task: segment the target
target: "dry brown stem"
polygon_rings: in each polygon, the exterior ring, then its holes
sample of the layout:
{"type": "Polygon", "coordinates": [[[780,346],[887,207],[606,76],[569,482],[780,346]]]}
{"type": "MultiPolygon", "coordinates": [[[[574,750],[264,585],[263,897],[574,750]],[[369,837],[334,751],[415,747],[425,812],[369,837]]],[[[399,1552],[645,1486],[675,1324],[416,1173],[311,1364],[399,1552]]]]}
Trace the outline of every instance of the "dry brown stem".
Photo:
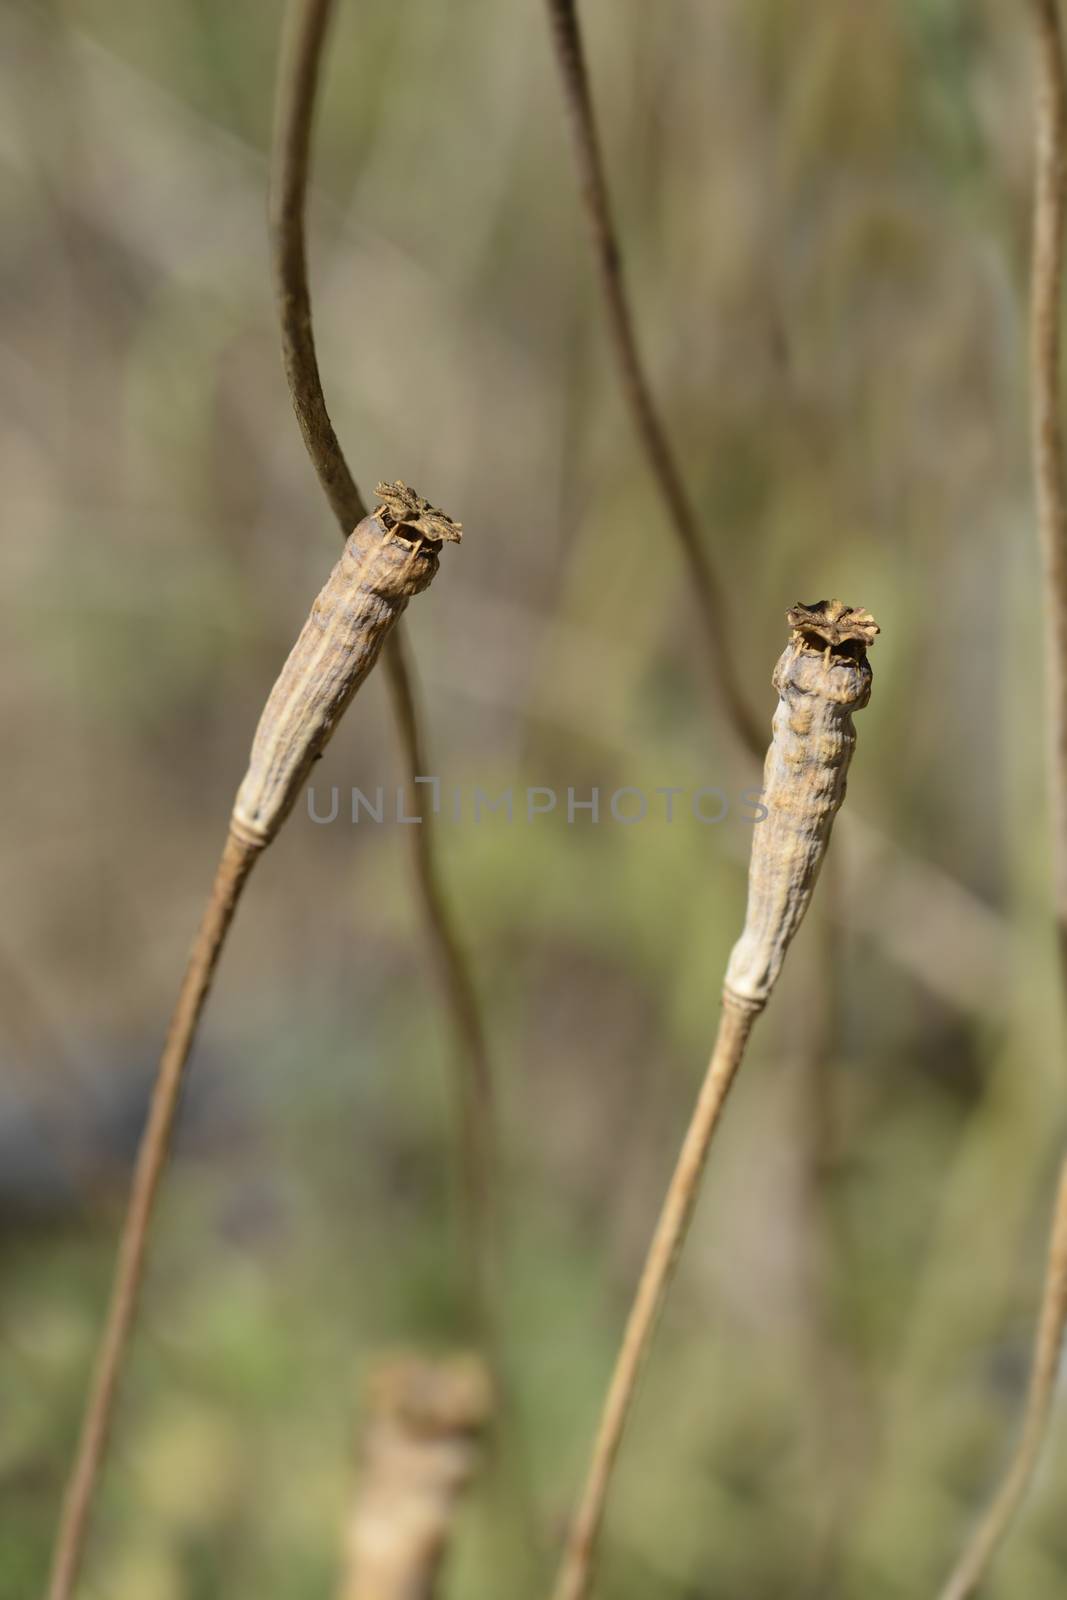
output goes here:
{"type": "Polygon", "coordinates": [[[433,1600],[463,1494],[477,1466],[480,1436],[489,1418],[490,1385],[486,1371],[476,1359],[464,1357],[432,1361],[400,1356],[380,1366],[370,1385],[369,1414],[364,1434],[361,1479],[347,1531],[345,1569],[339,1600],[433,1600]]]}
{"type": "Polygon", "coordinates": [[[614,355],[618,365],[625,402],[687,567],[714,673],[714,682],[731,726],[743,747],[758,759],[764,752],[764,734],[742,692],[728,638],[727,612],[721,582],[702,540],[699,525],[642,361],[624,279],[621,252],[612,211],[575,0],[546,0],[580,181],[583,206],[590,231],[614,355]]]}
{"type": "Polygon", "coordinates": [[[1038,77],[1035,116],[1035,175],[1031,283],[1031,425],[1038,532],[1043,565],[1050,734],[1050,777],[1054,834],[1054,902],[1065,982],[1067,986],[1067,499],[1061,383],[1061,308],[1063,281],[1065,216],[1067,212],[1067,83],[1058,0],[1031,0],[1036,27],[1038,77]]]}
{"type": "Polygon", "coordinates": [[[1024,1499],[1041,1453],[1051,1410],[1067,1318],[1067,1161],[1061,1170],[1054,1212],[1051,1241],[1022,1430],[1010,1463],[996,1494],[942,1592],[940,1600],[964,1600],[975,1592],[1024,1499]]]}
{"type": "MultiPolygon", "coordinates": [[[[1032,453],[1039,542],[1042,557],[1049,734],[1049,778],[1053,835],[1053,898],[1063,991],[1067,996],[1067,482],[1065,478],[1061,359],[1061,329],[1065,222],[1067,218],[1067,72],[1058,0],[1031,0],[1036,46],[1035,151],[1030,324],[1032,453]]],[[[1052,1239],[1022,1434],[1003,1480],[942,1593],[942,1600],[961,1600],[976,1589],[1024,1499],[1041,1452],[1051,1409],[1052,1392],[1067,1320],[1067,1164],[1065,1160],[1053,1223],[1052,1239]]]]}
{"type": "MultiPolygon", "coordinates": [[[[491,1281],[496,1242],[493,1233],[493,1159],[494,1145],[492,1076],[479,1004],[467,961],[450,916],[439,879],[432,834],[426,819],[411,831],[418,887],[433,960],[449,1006],[460,1057],[455,1080],[459,1180],[464,1208],[464,1254],[471,1301],[478,1333],[486,1347],[495,1346],[495,1326],[491,1313],[493,1298],[491,1281]]],[[[411,676],[407,669],[404,640],[393,635],[393,648],[385,651],[385,666],[392,698],[394,719],[406,773],[413,775],[427,772],[411,676]]],[[[418,805],[409,775],[407,807],[418,805]]]]}
{"type": "MultiPolygon", "coordinates": [[[[395,626],[409,598],[433,580],[441,538],[455,539],[461,530],[440,514],[431,528],[418,495],[394,484],[390,492],[410,494],[415,522],[391,504],[386,522],[364,517],[361,499],[338,448],[318,384],[303,255],[302,212],[317,61],[330,6],[311,3],[302,10],[308,38],[299,37],[291,65],[296,103],[306,110],[288,127],[275,230],[287,367],[301,428],[334,510],[349,536],[342,557],[318,599],[264,709],[210,900],[186,973],[159,1068],[137,1162],[100,1352],[89,1386],[86,1413],[58,1528],[49,1591],[50,1600],[69,1600],[79,1574],[95,1493],[104,1461],[123,1366],[136,1315],[156,1194],[168,1156],[182,1080],[195,1031],[236,905],[254,860],[283,824],[308,773],[395,626]]],[[[437,923],[447,925],[438,892],[433,908],[437,923]]],[[[406,683],[402,657],[390,675],[406,683]]]]}
{"type": "Polygon", "coordinates": [[[156,1195],[169,1150],[181,1084],[196,1028],[239,896],[256,857],[278,833],[307,777],[411,597],[427,587],[437,570],[439,545],[427,546],[418,529],[388,528],[372,516],[358,524],[317,599],[264,707],[254,738],[249,766],[234,803],[227,841],[163,1051],[139,1153],[98,1364],[91,1381],[83,1431],[60,1523],[50,1600],[67,1600],[77,1576],[95,1490],[103,1462],[121,1374],[144,1274],[146,1244],[156,1195]]]}
{"type": "Polygon", "coordinates": [[[757,1012],[726,997],[723,1006],[716,1043],[643,1268],[602,1411],[583,1490],[553,1594],[555,1600],[583,1600],[591,1586],[609,1484],[639,1380],[668,1291],[697,1198],[711,1140],[743,1056],[745,1045],[757,1012]]]}
{"type": "Polygon", "coordinates": [[[276,294],[281,325],[283,361],[292,400],[307,450],[342,533],[346,538],[368,510],[348,466],[328,413],[321,383],[314,339],[307,267],[305,218],[313,123],[326,34],[332,18],[334,0],[291,0],[286,13],[277,82],[270,196],[270,222],[276,294]]]}
{"type": "MultiPolygon", "coordinates": [[[[289,0],[277,86],[270,210],[274,271],[285,371],[309,457],[344,537],[365,514],[364,503],[346,461],[326,407],[315,348],[308,277],[305,226],[312,129],[325,41],[334,0],[289,0]]],[[[456,1040],[456,1097],[466,1211],[464,1236],[479,1331],[486,1336],[494,1132],[491,1070],[475,984],[439,878],[431,812],[410,832],[415,881],[423,919],[456,1040]]],[[[416,778],[428,774],[428,764],[403,634],[395,628],[382,652],[407,786],[413,801],[416,778]]]]}
{"type": "Polygon", "coordinates": [[[79,1573],[96,1488],[105,1456],[120,1378],[135,1318],[144,1272],[146,1246],[158,1187],[166,1162],[186,1064],[198,1021],[243,887],[262,846],[229,833],[205,913],[191,953],[163,1051],[137,1159],[128,1207],[121,1235],[112,1292],[73,1467],[62,1508],[48,1593],[50,1600],[70,1600],[79,1573]]]}
{"type": "Polygon", "coordinates": [[[596,1554],[610,1482],[641,1373],[692,1216],[711,1141],[742,1058],[754,1020],[767,1003],[787,951],[806,910],[826,852],[833,820],[843,801],[856,736],[851,714],[868,704],[872,677],[864,649],[879,630],[869,614],[832,601],[794,608],[787,616],[793,632],[772,676],[779,699],[765,765],[763,799],[768,814],[754,829],[745,925],[728,962],[717,1039],[643,1269],[606,1398],[583,1490],[554,1591],[554,1600],[585,1600],[594,1581],[596,1554]]]}

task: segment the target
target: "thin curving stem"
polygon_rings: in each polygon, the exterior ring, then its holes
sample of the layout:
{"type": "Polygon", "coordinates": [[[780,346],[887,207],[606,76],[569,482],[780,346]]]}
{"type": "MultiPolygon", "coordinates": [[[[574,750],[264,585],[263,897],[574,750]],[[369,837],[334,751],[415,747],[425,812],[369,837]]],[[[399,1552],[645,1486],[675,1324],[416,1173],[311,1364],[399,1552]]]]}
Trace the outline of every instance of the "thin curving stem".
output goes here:
{"type": "Polygon", "coordinates": [[[552,36],[579,175],[583,207],[591,236],[613,352],[618,365],[625,402],[687,567],[717,688],[731,726],[742,746],[759,760],[765,751],[762,731],[742,691],[728,637],[727,609],[719,576],[703,544],[699,525],[642,362],[624,279],[621,250],[612,211],[575,0],[546,0],[552,36]]]}
{"type": "MultiPolygon", "coordinates": [[[[312,133],[325,41],[333,11],[333,0],[290,0],[286,14],[277,88],[271,175],[270,220],[273,262],[284,365],[295,410],[311,462],[344,536],[366,512],[328,413],[316,354],[308,277],[305,223],[312,133]]],[[[466,1227],[464,1231],[475,1316],[483,1335],[486,1331],[493,1182],[494,1115],[490,1064],[474,981],[439,878],[431,813],[411,830],[414,873],[423,918],[456,1039],[456,1095],[466,1227]]],[[[415,779],[427,773],[424,744],[402,633],[395,629],[385,647],[384,661],[407,785],[414,792],[415,779]]]]}
{"type": "MultiPolygon", "coordinates": [[[[1049,726],[1049,778],[1053,832],[1053,898],[1063,991],[1067,996],[1067,479],[1065,475],[1061,359],[1061,324],[1067,194],[1067,70],[1058,0],[1031,0],[1036,45],[1035,160],[1031,272],[1030,363],[1032,455],[1045,610],[1045,648],[1049,726]]],[[[1020,1439],[1002,1482],[942,1592],[942,1600],[962,1600],[976,1590],[1024,1500],[1042,1451],[1051,1412],[1053,1390],[1067,1325],[1067,1163],[1065,1159],[1058,1193],[1026,1407],[1020,1439]]]]}
{"type": "MultiPolygon", "coordinates": [[[[479,1005],[466,957],[453,926],[438,873],[428,811],[420,825],[412,830],[415,876],[426,928],[431,932],[431,955],[448,1000],[460,1058],[455,1082],[459,1180],[464,1214],[463,1253],[474,1321],[484,1344],[495,1351],[496,1333],[492,1310],[494,1297],[491,1280],[497,1242],[493,1234],[494,1155],[493,1088],[489,1057],[479,1005]]],[[[404,770],[411,776],[427,772],[417,707],[403,637],[396,637],[383,656],[404,770]]],[[[495,1352],[490,1361],[499,1382],[499,1357],[495,1352]]]]}
{"type": "Polygon", "coordinates": [[[305,219],[313,124],[324,45],[333,10],[333,0],[292,0],[286,13],[277,84],[269,202],[270,228],[276,296],[281,327],[283,361],[293,405],[309,456],[344,537],[366,514],[366,507],[345,458],[327,410],[319,372],[313,328],[307,265],[305,219]]]}
{"type": "Polygon", "coordinates": [[[229,832],[205,911],[188,963],[160,1062],[138,1155],[119,1246],[112,1291],[96,1364],[91,1378],[80,1437],[61,1512],[48,1591],[49,1600],[70,1600],[80,1571],[96,1490],[106,1455],[119,1384],[137,1312],[155,1200],[168,1153],[186,1064],[196,1029],[244,885],[263,845],[229,832]]]}
{"type": "Polygon", "coordinates": [[[1050,737],[1050,773],[1054,835],[1054,901],[1065,989],[1067,985],[1067,481],[1065,477],[1061,358],[1061,311],[1064,269],[1065,220],[1067,216],[1067,75],[1058,0],[1031,0],[1036,32],[1038,78],[1035,111],[1035,182],[1032,252],[1030,349],[1032,449],[1038,531],[1043,566],[1050,737]]]}
{"type": "Polygon", "coordinates": [[[965,1600],[976,1591],[1025,1498],[1040,1456],[1048,1427],[1067,1320],[1067,1160],[1061,1169],[1053,1220],[1052,1233],[1023,1424],[1017,1446],[995,1496],[941,1593],[940,1600],[965,1600]]]}
{"type": "MultiPolygon", "coordinates": [[[[298,789],[347,704],[388,641],[410,596],[426,586],[437,569],[437,554],[419,541],[388,542],[384,525],[369,517],[333,433],[318,381],[304,262],[303,209],[318,58],[329,17],[329,3],[304,6],[291,60],[292,104],[298,112],[286,123],[284,94],[279,127],[286,158],[272,216],[288,372],[301,429],[347,543],[342,559],[316,604],[310,636],[305,629],[267,704],[209,900],[182,986],[160,1063],[137,1161],[99,1354],[89,1385],[83,1424],[57,1530],[48,1600],[70,1600],[80,1573],[95,1497],[106,1455],[122,1373],[137,1313],[156,1198],[169,1151],[183,1078],[197,1026],[237,903],[254,861],[285,820],[298,789]],[[332,608],[339,648],[322,656],[324,603],[332,608]]],[[[437,939],[449,925],[433,880],[424,896],[437,939]]],[[[393,686],[408,680],[400,655],[389,670],[393,686]]],[[[409,731],[414,709],[401,730],[412,761],[419,753],[409,731]]],[[[454,943],[448,952],[452,970],[463,962],[454,943]]]]}

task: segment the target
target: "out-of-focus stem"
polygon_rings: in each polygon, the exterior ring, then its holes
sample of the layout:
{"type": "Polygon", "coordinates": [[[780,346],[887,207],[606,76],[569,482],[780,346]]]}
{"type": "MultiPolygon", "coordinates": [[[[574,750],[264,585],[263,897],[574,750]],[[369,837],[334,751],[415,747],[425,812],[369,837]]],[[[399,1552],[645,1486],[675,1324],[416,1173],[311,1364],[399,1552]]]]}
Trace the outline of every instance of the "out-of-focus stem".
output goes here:
{"type": "MultiPolygon", "coordinates": [[[[476,1328],[485,1345],[494,1347],[497,1333],[492,1315],[493,1277],[497,1241],[493,1235],[494,1157],[493,1083],[481,1014],[470,970],[447,906],[438,873],[429,811],[420,825],[411,829],[416,882],[432,957],[449,1006],[460,1059],[455,1076],[458,1163],[463,1209],[463,1252],[476,1328]]],[[[394,720],[410,791],[414,789],[412,778],[427,771],[411,674],[407,666],[405,640],[394,638],[394,648],[383,653],[393,710],[394,720]]],[[[407,804],[418,804],[414,794],[407,804]]]]}
{"type": "MultiPolygon", "coordinates": [[[[1049,778],[1053,832],[1053,894],[1063,993],[1067,997],[1067,478],[1065,474],[1061,358],[1061,326],[1067,191],[1067,70],[1058,0],[1030,0],[1036,43],[1035,160],[1031,278],[1030,360],[1032,451],[1038,530],[1043,569],[1049,744],[1049,778]]],[[[1067,1160],[1060,1183],[1022,1434],[1004,1479],[943,1592],[941,1600],[961,1600],[975,1591],[1024,1498],[1042,1450],[1051,1408],[1052,1392],[1067,1321],[1067,1160]]]]}
{"type": "Polygon", "coordinates": [[[1061,1170],[1053,1221],[1052,1235],[1022,1430],[1007,1471],[996,1494],[942,1592],[940,1600],[964,1600],[976,1590],[1025,1497],[1042,1450],[1053,1399],[1067,1317],[1067,1161],[1061,1170]]]}
{"type": "MultiPolygon", "coordinates": [[[[366,512],[327,410],[316,353],[308,277],[305,226],[312,132],[325,41],[333,10],[333,0],[290,0],[286,14],[276,97],[270,211],[273,262],[284,365],[295,410],[311,461],[341,530],[346,537],[366,512]]],[[[432,814],[428,810],[410,831],[415,880],[423,919],[456,1040],[456,1097],[465,1205],[465,1246],[474,1299],[474,1315],[484,1335],[490,1268],[494,1119],[491,1072],[476,987],[439,878],[432,814]]],[[[395,628],[384,646],[383,656],[407,786],[414,795],[415,778],[426,775],[429,767],[401,630],[395,628]]]]}
{"type": "Polygon", "coordinates": [[[546,0],[581,186],[582,201],[591,236],[612,348],[619,370],[623,393],[638,437],[688,569],[689,585],[700,615],[702,634],[711,659],[715,685],[734,733],[751,756],[763,757],[764,736],[738,681],[735,655],[730,650],[726,605],[719,576],[703,544],[699,525],[642,361],[624,279],[621,252],[612,211],[575,0],[546,0]]]}
{"type": "Polygon", "coordinates": [[[369,1412],[363,1439],[361,1480],[346,1533],[345,1569],[339,1600],[433,1600],[463,1495],[477,1467],[482,1433],[490,1412],[490,1382],[480,1362],[468,1357],[432,1361],[400,1356],[380,1366],[370,1385],[369,1412]]]}
{"type": "Polygon", "coordinates": [[[1031,423],[1037,519],[1044,577],[1050,744],[1050,776],[1054,833],[1054,898],[1065,985],[1067,981],[1067,482],[1065,478],[1061,359],[1061,307],[1063,283],[1065,219],[1067,215],[1067,81],[1058,0],[1031,0],[1036,28],[1038,74],[1035,119],[1035,186],[1033,227],[1031,301],[1031,423]]]}

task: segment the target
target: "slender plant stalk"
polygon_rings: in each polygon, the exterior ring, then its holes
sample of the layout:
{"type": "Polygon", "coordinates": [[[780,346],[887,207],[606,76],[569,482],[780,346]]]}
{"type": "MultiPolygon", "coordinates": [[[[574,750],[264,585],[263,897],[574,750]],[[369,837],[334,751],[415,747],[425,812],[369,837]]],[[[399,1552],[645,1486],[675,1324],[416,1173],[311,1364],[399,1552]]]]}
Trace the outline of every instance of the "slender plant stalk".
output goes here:
{"type": "Polygon", "coordinates": [[[163,1051],[138,1156],[120,1241],[110,1303],[92,1378],[78,1446],[61,1513],[48,1592],[50,1600],[70,1600],[79,1573],[95,1492],[106,1453],[119,1382],[136,1314],[155,1199],[168,1152],[186,1063],[196,1029],[238,900],[261,846],[229,833],[204,915],[191,953],[163,1051]]]}
{"type": "MultiPolygon", "coordinates": [[[[243,784],[211,896],[184,981],[161,1062],[139,1154],[98,1361],[91,1380],[85,1417],[57,1534],[48,1600],[69,1600],[79,1575],[95,1493],[104,1461],[121,1374],[137,1310],[155,1198],[167,1157],[185,1064],[238,898],[256,857],[285,818],[311,765],[406,604],[405,584],[414,593],[436,571],[436,555],[422,576],[412,570],[409,557],[394,551],[387,560],[380,541],[394,530],[372,519],[368,560],[392,568],[387,581],[398,589],[388,616],[377,610],[373,638],[365,641],[365,665],[347,676],[334,660],[329,689],[336,701],[324,716],[296,682],[302,667],[322,672],[320,621],[304,633],[287,666],[297,677],[279,679],[258,730],[252,767],[243,784]],[[293,665],[303,643],[303,657],[293,665]]],[[[366,510],[333,434],[318,381],[304,259],[303,210],[318,59],[330,11],[329,3],[303,6],[291,60],[291,93],[280,97],[279,146],[284,155],[272,223],[283,325],[286,368],[302,433],[344,534],[356,528],[339,565],[366,574],[355,547],[366,510]]],[[[402,657],[390,678],[406,678],[402,657]]],[[[425,557],[419,540],[411,552],[425,557]]]]}
{"type": "Polygon", "coordinates": [[[285,15],[277,81],[270,191],[270,225],[276,297],[281,327],[282,355],[292,401],[310,459],[344,538],[366,513],[364,502],[346,461],[326,407],[315,346],[307,267],[305,220],[313,125],[324,46],[334,7],[333,0],[290,0],[285,15]]]}
{"type": "MultiPolygon", "coordinates": [[[[1030,329],[1032,453],[1039,542],[1042,556],[1049,735],[1049,778],[1053,840],[1053,899],[1063,992],[1067,997],[1067,478],[1065,474],[1061,358],[1061,325],[1067,195],[1067,76],[1059,0],[1030,0],[1035,29],[1037,83],[1035,102],[1035,180],[1032,243],[1030,329]]],[[[1067,1158],[1061,1172],[1030,1380],[1021,1434],[1004,1477],[942,1593],[942,1600],[962,1600],[976,1590],[1023,1502],[1041,1454],[1051,1412],[1055,1380],[1067,1325],[1067,1158]]]]}
{"type": "Polygon", "coordinates": [[[143,1280],[147,1242],[159,1186],[168,1155],[183,1077],[196,1029],[238,900],[254,861],[278,833],[350,701],[374,665],[387,636],[412,596],[426,588],[437,571],[440,543],[428,545],[421,531],[381,513],[358,524],[318,598],[269,696],[254,737],[249,766],[235,800],[227,838],[205,915],[187,968],[161,1059],[138,1155],[99,1356],[89,1387],[85,1418],[57,1534],[49,1600],[68,1600],[76,1583],[143,1280]]]}
{"type": "MultiPolygon", "coordinates": [[[[764,750],[761,729],[735,684],[729,641],[727,608],[723,606],[717,574],[699,538],[696,519],[682,485],[663,419],[657,410],[639,355],[632,312],[627,298],[621,248],[610,203],[575,0],[546,0],[580,175],[583,203],[595,250],[598,276],[625,398],[669,515],[669,524],[692,573],[705,645],[717,675],[711,687],[731,713],[730,724],[742,749],[760,761],[764,750]],[[678,514],[679,488],[683,509],[678,514]]],[[[911,860],[898,844],[852,813],[842,818],[864,863],[873,864],[873,852],[891,850],[917,897],[921,891],[947,915],[959,915],[970,898],[970,915],[981,914],[966,888],[929,863],[911,860]]],[[[928,983],[930,967],[927,963],[917,975],[928,983]]]]}
{"type": "MultiPolygon", "coordinates": [[[[270,221],[275,282],[284,364],[293,402],[311,462],[344,536],[366,512],[328,413],[316,353],[308,276],[305,225],[312,134],[325,41],[333,12],[333,0],[289,0],[277,84],[271,180],[270,221]]],[[[464,1243],[475,1318],[484,1335],[488,1314],[493,1182],[494,1118],[491,1069],[476,989],[439,877],[431,812],[411,832],[415,881],[428,938],[456,1039],[456,1096],[465,1216],[464,1243]]],[[[427,773],[426,753],[402,632],[398,628],[385,645],[384,662],[407,785],[414,795],[415,779],[427,773]]]]}
{"type": "Polygon", "coordinates": [[[480,1441],[491,1411],[491,1383],[482,1362],[468,1355],[431,1360],[401,1355],[381,1364],[372,1375],[362,1446],[361,1479],[346,1531],[345,1566],[339,1600],[434,1600],[462,1498],[479,1463],[480,1441]]]}
{"type": "Polygon", "coordinates": [[[597,1546],[611,1478],[638,1383],[671,1282],[698,1195],[710,1143],[741,1061],[757,1011],[724,998],[716,1042],[643,1268],[600,1417],[589,1466],[554,1593],[555,1600],[580,1600],[589,1592],[594,1573],[597,1546]]]}
{"type": "Polygon", "coordinates": [[[941,1594],[941,1600],[964,1600],[975,1592],[1023,1502],[1042,1451],[1051,1411],[1067,1316],[1067,1162],[1061,1171],[1054,1213],[1053,1227],[1023,1424],[1009,1467],[992,1501],[941,1594]]]}
{"type": "Polygon", "coordinates": [[[692,1215],[711,1142],[755,1020],[769,999],[789,946],[805,914],[825,855],[833,822],[843,800],[855,736],[852,714],[866,705],[872,680],[865,649],[879,630],[870,615],[832,601],[790,610],[791,637],[772,678],[780,698],[765,767],[763,799],[767,814],[754,830],[745,925],[727,966],[717,1039],[641,1276],[603,1408],[590,1463],[553,1594],[555,1600],[584,1600],[590,1591],[609,1486],[638,1383],[692,1215]]]}
{"type": "MultiPolygon", "coordinates": [[[[455,929],[439,878],[429,812],[411,832],[417,885],[432,957],[449,1006],[458,1054],[455,1084],[459,1177],[464,1213],[463,1245],[469,1291],[476,1324],[486,1344],[495,1343],[492,1274],[497,1242],[493,1232],[495,1182],[493,1172],[495,1146],[492,1075],[479,1005],[467,960],[455,929]]],[[[412,776],[427,772],[412,676],[407,664],[405,639],[395,634],[383,657],[392,699],[394,720],[409,786],[413,790],[412,776]]]]}
{"type": "Polygon", "coordinates": [[[584,209],[592,241],[613,351],[617,363],[625,401],[675,536],[687,563],[691,588],[699,610],[703,635],[712,659],[715,684],[732,727],[743,747],[759,760],[764,752],[764,735],[742,691],[728,637],[727,612],[720,578],[703,544],[699,524],[643,365],[623,274],[622,256],[612,211],[575,0],[546,0],[551,30],[575,152],[584,209]]]}
{"type": "Polygon", "coordinates": [[[1050,771],[1054,864],[1054,903],[1065,988],[1067,984],[1067,481],[1065,477],[1061,358],[1061,314],[1064,268],[1064,236],[1067,213],[1067,75],[1058,0],[1031,0],[1036,28],[1038,78],[1035,113],[1035,182],[1031,282],[1031,427],[1038,530],[1043,566],[1050,738],[1050,771]]]}

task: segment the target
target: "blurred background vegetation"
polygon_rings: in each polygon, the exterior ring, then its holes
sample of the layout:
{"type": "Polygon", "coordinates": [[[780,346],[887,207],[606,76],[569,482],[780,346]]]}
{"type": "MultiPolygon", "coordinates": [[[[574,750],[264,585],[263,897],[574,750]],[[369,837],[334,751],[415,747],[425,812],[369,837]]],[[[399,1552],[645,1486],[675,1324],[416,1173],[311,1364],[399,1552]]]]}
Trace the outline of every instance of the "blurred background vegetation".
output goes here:
{"type": "MultiPolygon", "coordinates": [[[[934,1591],[1005,1457],[1019,1416],[1064,1119],[1063,1047],[1048,904],[1039,589],[1029,481],[1025,379],[1031,75],[1024,15],[990,0],[834,0],[802,11],[779,0],[586,0],[591,65],[642,341],[727,590],[746,683],[768,720],[786,605],[838,593],[882,622],[843,834],[731,1106],[615,1485],[603,1587],[606,1600],[914,1596],[934,1591]]],[[[289,409],[272,315],[264,215],[278,1],[3,0],[0,10],[0,382],[4,522],[0,702],[5,822],[0,850],[0,1597],[39,1593],[154,1060],[263,698],[338,548],[289,409]]],[[[360,484],[400,475],[465,523],[466,541],[409,616],[434,760],[446,788],[741,786],[750,781],[713,714],[685,579],[613,383],[541,5],[365,0],[340,6],[321,111],[310,245],[326,394],[360,484]]],[[[199,1041],[84,1593],[105,1600],[327,1595],[335,1581],[363,1374],[382,1350],[463,1341],[447,1029],[414,910],[403,826],[315,826],[301,808],[251,883],[199,1041]]],[[[723,963],[740,924],[750,826],[737,808],[716,828],[694,822],[441,821],[439,848],[487,1014],[501,1098],[508,1194],[507,1353],[545,1549],[559,1536],[585,1454],[633,1283],[713,1033],[723,963]]],[[[1060,1419],[1031,1501],[988,1590],[1001,1600],[1050,1600],[1067,1586],[1067,1430],[1060,1419]]],[[[543,1593],[544,1568],[499,1522],[483,1487],[455,1548],[449,1593],[490,1600],[543,1593]]],[[[392,785],[399,776],[381,677],[374,677],[326,755],[317,788],[392,785]]]]}

